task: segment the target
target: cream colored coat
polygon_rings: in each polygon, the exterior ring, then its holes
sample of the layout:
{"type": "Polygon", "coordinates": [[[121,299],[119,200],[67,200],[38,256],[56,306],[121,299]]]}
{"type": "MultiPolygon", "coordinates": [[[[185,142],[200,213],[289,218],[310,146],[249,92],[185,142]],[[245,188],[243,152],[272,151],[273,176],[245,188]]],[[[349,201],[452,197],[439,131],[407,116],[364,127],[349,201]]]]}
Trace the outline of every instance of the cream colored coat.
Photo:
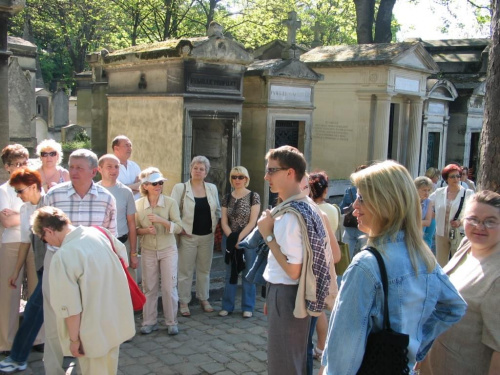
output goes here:
{"type": "MultiPolygon", "coordinates": [[[[187,234],[191,235],[193,226],[195,206],[195,200],[190,181],[184,183],[179,183],[174,186],[171,196],[178,204],[182,209],[181,216],[183,228],[187,234]],[[186,185],[186,191],[183,204],[182,205],[184,185],[186,185]]],[[[211,210],[212,228],[212,233],[215,233],[215,229],[219,219],[221,216],[221,210],[218,196],[217,187],[213,184],[205,182],[204,183],[208,202],[211,210]]]]}
{"type": "MultiPolygon", "coordinates": [[[[135,335],[135,325],[130,293],[126,276],[117,255],[113,252],[108,238],[96,228],[79,226],[66,235],[60,248],[53,256],[49,274],[50,302],[57,317],[57,329],[64,355],[72,356],[69,350],[69,335],[65,322],[65,318],[81,313],[80,337],[85,353],[85,357],[92,358],[102,357],[111,350],[135,335]]],[[[118,245],[114,240],[115,246],[125,246],[122,244],[118,245]]]]}
{"type": "MultiPolygon", "coordinates": [[[[449,216],[447,219],[445,216],[446,211],[446,207],[447,191],[448,187],[439,188],[428,198],[435,203],[434,204],[436,216],[436,234],[439,236],[445,236],[444,230],[445,226],[445,220],[451,221],[454,217],[459,207],[461,198],[466,191],[464,204],[459,217],[460,221],[462,219],[464,214],[467,202],[470,196],[474,194],[473,190],[466,189],[460,186],[460,190],[455,198],[452,203],[449,216]]],[[[460,231],[463,231],[462,227],[460,231]]]]}

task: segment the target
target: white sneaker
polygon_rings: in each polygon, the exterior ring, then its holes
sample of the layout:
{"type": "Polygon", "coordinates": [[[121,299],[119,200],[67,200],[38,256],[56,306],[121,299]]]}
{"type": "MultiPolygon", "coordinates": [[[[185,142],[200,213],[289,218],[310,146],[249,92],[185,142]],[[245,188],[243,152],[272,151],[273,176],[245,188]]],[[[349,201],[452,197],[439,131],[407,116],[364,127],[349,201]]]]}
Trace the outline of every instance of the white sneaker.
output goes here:
{"type": "Polygon", "coordinates": [[[169,327],[168,325],[167,332],[168,330],[168,335],[177,335],[179,333],[178,326],[176,325],[170,325],[169,327]]]}
{"type": "Polygon", "coordinates": [[[143,334],[149,334],[153,331],[157,331],[158,329],[158,324],[153,324],[155,325],[146,325],[141,327],[140,332],[143,334]]]}
{"type": "Polygon", "coordinates": [[[253,315],[254,314],[250,311],[244,311],[242,315],[244,319],[245,318],[251,318],[253,315]]]}
{"type": "Polygon", "coordinates": [[[27,366],[27,362],[17,362],[13,361],[10,357],[6,357],[3,361],[0,362],[0,372],[5,373],[12,373],[26,370],[27,366]]]}
{"type": "Polygon", "coordinates": [[[226,310],[220,310],[218,314],[219,316],[224,317],[228,316],[229,312],[226,310]]]}

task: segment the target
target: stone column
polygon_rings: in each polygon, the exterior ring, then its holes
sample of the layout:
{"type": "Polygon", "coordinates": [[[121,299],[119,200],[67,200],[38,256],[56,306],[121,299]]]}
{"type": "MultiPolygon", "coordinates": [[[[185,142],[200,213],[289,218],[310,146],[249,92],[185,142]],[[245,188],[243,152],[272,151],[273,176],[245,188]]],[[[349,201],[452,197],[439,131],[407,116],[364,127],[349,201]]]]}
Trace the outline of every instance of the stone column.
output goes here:
{"type": "Polygon", "coordinates": [[[406,162],[409,173],[414,178],[418,176],[419,171],[418,166],[419,168],[420,146],[421,133],[422,119],[422,114],[423,100],[420,98],[416,99],[412,99],[410,103],[410,113],[408,135],[407,162],[406,162]]]}
{"type": "Polygon", "coordinates": [[[428,145],[428,114],[424,114],[423,116],[422,127],[422,134],[421,149],[420,154],[421,152],[420,170],[419,175],[424,175],[426,170],[427,161],[428,145]]]}
{"type": "Polygon", "coordinates": [[[382,161],[387,159],[388,149],[389,130],[390,110],[391,100],[392,96],[388,94],[376,94],[376,103],[375,120],[373,132],[373,161],[382,161]]]}
{"type": "Polygon", "coordinates": [[[446,116],[444,119],[443,126],[443,130],[441,143],[440,148],[440,160],[438,168],[441,170],[446,166],[447,141],[447,138],[448,128],[450,116],[446,116]]]}
{"type": "Polygon", "coordinates": [[[9,57],[11,53],[7,51],[8,47],[7,36],[7,24],[9,16],[7,12],[0,11],[0,148],[2,148],[9,144],[10,139],[9,134],[9,110],[8,87],[8,65],[9,57]]]}

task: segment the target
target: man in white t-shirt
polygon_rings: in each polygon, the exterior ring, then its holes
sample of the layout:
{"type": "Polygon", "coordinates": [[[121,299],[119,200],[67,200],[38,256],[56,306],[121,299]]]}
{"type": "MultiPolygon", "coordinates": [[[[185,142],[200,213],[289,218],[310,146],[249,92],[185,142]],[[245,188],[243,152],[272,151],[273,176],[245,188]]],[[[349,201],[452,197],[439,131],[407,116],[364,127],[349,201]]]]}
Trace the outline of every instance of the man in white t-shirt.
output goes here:
{"type": "Polygon", "coordinates": [[[141,171],[139,165],[129,159],[132,152],[132,143],[125,135],[117,135],[112,142],[112,149],[114,154],[120,161],[120,173],[117,180],[119,181],[131,189],[136,200],[140,197],[139,186],[140,188],[140,182],[138,177],[141,171]]]}

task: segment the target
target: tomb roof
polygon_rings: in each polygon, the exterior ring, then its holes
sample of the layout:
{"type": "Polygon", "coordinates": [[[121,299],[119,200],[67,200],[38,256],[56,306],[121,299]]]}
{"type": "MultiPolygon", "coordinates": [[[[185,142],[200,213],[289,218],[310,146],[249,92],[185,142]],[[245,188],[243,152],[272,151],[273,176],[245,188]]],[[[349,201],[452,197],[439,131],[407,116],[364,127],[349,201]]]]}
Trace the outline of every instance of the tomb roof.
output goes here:
{"type": "Polygon", "coordinates": [[[296,59],[273,59],[269,60],[258,60],[253,62],[247,69],[245,76],[253,76],[257,75],[277,77],[283,77],[305,79],[318,81],[323,79],[323,75],[315,72],[304,63],[296,59]]]}

